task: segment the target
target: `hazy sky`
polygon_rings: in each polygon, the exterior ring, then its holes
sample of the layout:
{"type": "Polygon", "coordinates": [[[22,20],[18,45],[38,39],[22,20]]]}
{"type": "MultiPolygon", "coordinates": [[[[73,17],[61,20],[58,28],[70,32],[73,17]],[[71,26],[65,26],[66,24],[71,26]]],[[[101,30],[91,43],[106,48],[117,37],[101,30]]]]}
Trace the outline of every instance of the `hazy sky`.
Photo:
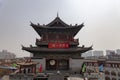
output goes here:
{"type": "Polygon", "coordinates": [[[62,20],[69,24],[80,24],[84,22],[85,25],[81,30],[76,36],[75,38],[79,38],[80,42],[80,45],[91,46],[93,43],[93,49],[96,50],[116,49],[120,49],[120,0],[0,0],[0,51],[4,49],[14,53],[18,56],[29,56],[29,53],[26,52],[21,50],[21,44],[25,46],[29,46],[30,44],[35,45],[35,39],[40,37],[38,35],[30,25],[30,20],[34,23],[46,24],[53,20],[57,15],[57,12],[59,12],[59,15],[62,20]]]}

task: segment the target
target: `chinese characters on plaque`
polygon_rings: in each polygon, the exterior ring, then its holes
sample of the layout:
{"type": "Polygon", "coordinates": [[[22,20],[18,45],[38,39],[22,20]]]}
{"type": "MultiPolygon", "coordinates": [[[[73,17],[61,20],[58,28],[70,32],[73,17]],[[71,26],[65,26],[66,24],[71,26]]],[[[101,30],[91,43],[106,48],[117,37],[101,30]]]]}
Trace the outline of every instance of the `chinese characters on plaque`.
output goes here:
{"type": "Polygon", "coordinates": [[[57,43],[59,42],[51,42],[48,44],[48,48],[69,48],[69,43],[67,42],[63,42],[65,43],[61,42],[57,43]]]}

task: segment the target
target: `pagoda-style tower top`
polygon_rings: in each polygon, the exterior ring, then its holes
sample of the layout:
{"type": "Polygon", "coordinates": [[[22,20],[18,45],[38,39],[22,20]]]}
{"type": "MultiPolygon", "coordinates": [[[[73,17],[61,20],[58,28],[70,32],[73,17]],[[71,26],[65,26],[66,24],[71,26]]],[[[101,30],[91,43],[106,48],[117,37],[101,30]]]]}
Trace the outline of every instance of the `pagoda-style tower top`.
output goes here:
{"type": "Polygon", "coordinates": [[[69,27],[69,25],[62,21],[59,17],[58,15],[55,19],[45,26],[52,27],[69,27]]]}
{"type": "Polygon", "coordinates": [[[37,24],[33,24],[31,21],[31,25],[41,38],[40,39],[36,39],[36,46],[34,47],[35,46],[26,47],[22,46],[22,49],[27,51],[33,53],[34,57],[39,57],[43,56],[46,57],[50,55],[55,55],[53,54],[59,55],[57,56],[64,55],[70,57],[81,55],[81,53],[88,51],[92,49],[92,46],[88,47],[85,47],[84,45],[80,47],[79,45],[78,47],[79,43],[79,39],[74,39],[75,35],[79,32],[84,25],[83,24],[83,23],[79,25],[75,24],[77,25],[69,25],[62,21],[59,17],[58,15],[54,20],[49,23],[45,25],[40,25],[39,23],[37,24]]]}
{"type": "Polygon", "coordinates": [[[43,33],[48,32],[52,32],[50,31],[55,32],[61,32],[59,31],[71,33],[72,36],[75,36],[82,27],[84,26],[83,23],[79,25],[77,25],[77,24],[73,26],[71,25],[69,25],[62,21],[59,17],[58,15],[53,21],[48,24],[44,25],[40,25],[39,23],[37,24],[33,24],[31,21],[31,25],[39,35],[40,37],[43,33]]]}

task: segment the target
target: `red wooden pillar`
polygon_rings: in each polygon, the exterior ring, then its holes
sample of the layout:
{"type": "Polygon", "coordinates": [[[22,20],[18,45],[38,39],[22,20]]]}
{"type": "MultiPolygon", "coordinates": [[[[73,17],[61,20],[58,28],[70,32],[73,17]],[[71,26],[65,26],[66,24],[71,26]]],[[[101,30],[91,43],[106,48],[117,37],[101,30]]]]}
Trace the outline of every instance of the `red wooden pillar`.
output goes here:
{"type": "Polygon", "coordinates": [[[32,73],[36,72],[35,71],[34,65],[32,68],[32,73]]]}

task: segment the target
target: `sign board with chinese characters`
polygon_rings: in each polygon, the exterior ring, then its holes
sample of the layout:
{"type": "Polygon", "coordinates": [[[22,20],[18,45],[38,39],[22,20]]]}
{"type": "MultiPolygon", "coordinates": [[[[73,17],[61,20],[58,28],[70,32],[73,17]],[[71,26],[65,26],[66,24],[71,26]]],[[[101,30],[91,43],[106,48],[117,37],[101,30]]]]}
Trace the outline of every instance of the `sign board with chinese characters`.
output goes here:
{"type": "Polygon", "coordinates": [[[49,42],[48,44],[48,48],[69,48],[69,43],[67,42],[49,42]]]}

